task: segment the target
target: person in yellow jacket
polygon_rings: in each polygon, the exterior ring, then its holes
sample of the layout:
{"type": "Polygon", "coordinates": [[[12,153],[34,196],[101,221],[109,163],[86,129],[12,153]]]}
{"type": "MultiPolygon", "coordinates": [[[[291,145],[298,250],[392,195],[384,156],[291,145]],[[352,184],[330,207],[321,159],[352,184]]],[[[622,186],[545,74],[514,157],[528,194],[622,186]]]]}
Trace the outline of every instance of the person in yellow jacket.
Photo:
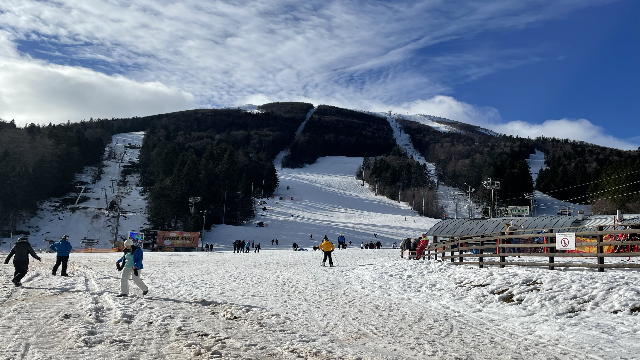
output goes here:
{"type": "Polygon", "coordinates": [[[323,251],[324,252],[324,256],[322,264],[324,267],[327,260],[328,259],[329,261],[329,266],[331,267],[335,266],[333,264],[331,253],[334,251],[335,247],[333,243],[329,241],[328,237],[325,235],[323,239],[323,242],[319,245],[319,249],[323,251]]]}

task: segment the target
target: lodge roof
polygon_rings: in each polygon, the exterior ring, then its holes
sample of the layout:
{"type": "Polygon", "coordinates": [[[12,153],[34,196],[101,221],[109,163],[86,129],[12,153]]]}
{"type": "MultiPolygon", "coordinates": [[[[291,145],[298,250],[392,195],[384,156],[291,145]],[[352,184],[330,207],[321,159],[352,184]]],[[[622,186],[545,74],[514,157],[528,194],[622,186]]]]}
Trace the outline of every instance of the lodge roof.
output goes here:
{"type": "MultiPolygon", "coordinates": [[[[581,231],[595,231],[597,226],[604,226],[604,230],[613,229],[615,215],[601,215],[585,217],[582,221],[576,216],[550,216],[524,217],[516,217],[485,219],[455,219],[443,220],[437,223],[426,232],[427,236],[449,237],[472,236],[478,236],[484,234],[493,234],[505,231],[506,227],[512,224],[519,228],[525,230],[518,233],[525,234],[536,234],[545,229],[553,229],[556,231],[566,231],[570,232],[581,231]]],[[[630,215],[624,214],[624,221],[615,223],[615,225],[630,224],[636,224],[640,223],[640,215],[636,214],[630,215]]]]}

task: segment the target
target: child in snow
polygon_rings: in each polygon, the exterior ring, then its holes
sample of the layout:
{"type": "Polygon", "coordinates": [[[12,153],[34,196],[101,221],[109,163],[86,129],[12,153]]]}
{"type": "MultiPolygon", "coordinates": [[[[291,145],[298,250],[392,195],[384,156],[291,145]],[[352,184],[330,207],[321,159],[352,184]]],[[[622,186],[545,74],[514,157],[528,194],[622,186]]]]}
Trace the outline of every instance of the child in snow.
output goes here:
{"type": "Polygon", "coordinates": [[[41,262],[41,259],[35,252],[28,240],[28,236],[20,237],[9,253],[4,263],[8,264],[10,259],[15,255],[13,262],[15,270],[12,281],[16,287],[22,286],[21,281],[28,271],[29,259],[29,255],[41,262]]]}
{"type": "Polygon", "coordinates": [[[330,242],[327,236],[325,235],[323,239],[323,242],[319,245],[319,249],[323,251],[324,253],[324,257],[322,262],[322,266],[325,266],[326,261],[328,258],[330,267],[333,267],[333,263],[331,254],[334,250],[335,248],[334,244],[330,242]]]}
{"type": "Polygon", "coordinates": [[[72,250],[72,245],[68,242],[69,236],[64,234],[60,240],[50,245],[50,249],[57,252],[56,262],[52,270],[52,275],[56,275],[57,270],[60,265],[62,265],[61,276],[68,276],[67,271],[67,266],[69,255],[72,250]]]}
{"type": "Polygon", "coordinates": [[[122,271],[121,284],[121,293],[116,297],[124,297],[128,296],[129,290],[129,279],[133,273],[133,282],[143,291],[143,295],[148,294],[148,288],[144,282],[140,278],[140,272],[143,268],[142,259],[143,261],[143,251],[138,247],[134,246],[132,239],[127,239],[124,244],[125,247],[124,254],[116,263],[118,270],[122,271]],[[123,261],[123,265],[119,264],[123,261]]]}

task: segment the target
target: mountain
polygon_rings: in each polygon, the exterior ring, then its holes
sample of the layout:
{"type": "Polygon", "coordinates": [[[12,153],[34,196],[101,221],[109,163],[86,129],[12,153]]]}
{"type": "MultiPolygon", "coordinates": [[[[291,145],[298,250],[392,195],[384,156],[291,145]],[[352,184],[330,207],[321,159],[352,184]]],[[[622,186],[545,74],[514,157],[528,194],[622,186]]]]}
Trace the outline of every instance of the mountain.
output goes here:
{"type": "MultiPolygon", "coordinates": [[[[503,135],[471,125],[433,116],[362,112],[325,105],[314,106],[307,103],[272,103],[259,106],[244,106],[239,109],[203,109],[124,119],[101,119],[58,125],[17,127],[9,122],[0,122],[0,229],[17,229],[21,220],[30,218],[37,212],[39,202],[66,194],[80,186],[101,181],[100,165],[92,178],[74,182],[74,174],[108,156],[104,149],[114,134],[144,131],[145,136],[141,146],[139,164],[126,166],[122,176],[139,173],[140,183],[147,198],[148,220],[151,228],[209,228],[215,224],[243,224],[254,217],[253,197],[272,195],[279,184],[276,166],[297,167],[313,164],[319,157],[334,156],[363,157],[362,165],[353,172],[381,194],[397,201],[409,202],[412,208],[426,216],[439,217],[444,213],[451,214],[453,201],[443,195],[442,188],[455,194],[474,187],[476,191],[466,196],[475,203],[489,205],[491,194],[481,183],[489,178],[502,184],[496,195],[498,207],[530,204],[525,195],[537,190],[563,201],[592,204],[595,212],[610,212],[614,209],[630,212],[640,212],[640,187],[634,178],[640,170],[639,151],[623,151],[570,140],[541,137],[529,139],[503,135]],[[536,152],[544,154],[546,168],[540,170],[536,181],[530,175],[527,160],[536,152]],[[201,197],[192,210],[188,201],[192,197],[201,197]],[[279,155],[282,163],[273,165],[279,155]],[[199,211],[206,211],[208,216],[200,216],[199,211]]],[[[74,196],[70,196],[63,203],[75,202],[74,196]]]]}

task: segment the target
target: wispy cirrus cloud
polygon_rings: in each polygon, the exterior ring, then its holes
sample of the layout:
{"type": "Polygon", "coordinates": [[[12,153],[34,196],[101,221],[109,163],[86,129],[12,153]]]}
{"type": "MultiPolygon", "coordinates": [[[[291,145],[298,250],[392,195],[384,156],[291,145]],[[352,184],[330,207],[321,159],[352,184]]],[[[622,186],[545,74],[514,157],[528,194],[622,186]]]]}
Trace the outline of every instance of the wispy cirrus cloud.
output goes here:
{"type": "MultiPolygon", "coordinates": [[[[0,46],[10,51],[0,53],[0,78],[1,118],[16,118],[20,123],[76,120],[89,117],[128,116],[163,112],[194,107],[214,107],[273,101],[307,101],[368,110],[412,109],[471,123],[502,124],[498,110],[466,104],[451,98],[456,83],[470,81],[500,70],[546,60],[536,49],[489,49],[475,48],[465,51],[431,51],[438,45],[487,31],[508,31],[562,16],[586,7],[602,5],[616,0],[583,0],[387,1],[316,0],[312,1],[276,0],[204,1],[200,0],[72,1],[8,0],[0,4],[0,28],[5,34],[0,46]],[[7,90],[8,83],[20,85],[7,90]]],[[[533,132],[546,129],[512,125],[508,131],[533,132]]]]}

